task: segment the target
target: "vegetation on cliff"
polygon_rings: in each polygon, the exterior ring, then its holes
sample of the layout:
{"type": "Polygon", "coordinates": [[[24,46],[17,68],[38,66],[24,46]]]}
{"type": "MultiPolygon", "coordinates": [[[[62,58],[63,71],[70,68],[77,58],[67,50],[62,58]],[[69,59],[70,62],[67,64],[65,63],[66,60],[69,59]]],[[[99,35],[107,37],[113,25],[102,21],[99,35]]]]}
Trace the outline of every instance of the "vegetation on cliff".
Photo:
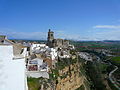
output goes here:
{"type": "Polygon", "coordinates": [[[41,88],[46,88],[46,90],[49,88],[56,89],[56,90],[60,90],[60,88],[64,88],[62,89],[65,90],[65,88],[71,88],[75,89],[80,88],[85,88],[81,90],[85,90],[86,87],[87,89],[88,90],[89,90],[89,83],[87,79],[86,80],[86,75],[85,68],[84,70],[82,63],[83,65],[83,60],[78,57],[76,53],[76,51],[71,51],[71,52],[74,56],[74,58],[70,57],[72,58],[66,58],[58,59],[57,64],[56,62],[56,67],[50,70],[49,77],[51,78],[47,79],[39,78],[38,79],[34,78],[28,78],[28,82],[29,90],[39,90],[41,88]],[[69,83],[69,87],[68,85],[69,83]]]}

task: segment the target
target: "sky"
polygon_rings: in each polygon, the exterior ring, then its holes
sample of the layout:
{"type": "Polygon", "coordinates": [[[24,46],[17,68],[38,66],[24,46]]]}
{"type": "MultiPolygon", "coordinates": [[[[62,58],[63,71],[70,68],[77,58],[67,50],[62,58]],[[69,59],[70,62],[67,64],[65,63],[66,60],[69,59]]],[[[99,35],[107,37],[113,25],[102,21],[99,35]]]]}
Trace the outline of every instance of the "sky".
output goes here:
{"type": "Polygon", "coordinates": [[[59,38],[77,40],[120,40],[120,0],[0,0],[0,35],[7,35],[9,39],[31,39],[35,40],[46,39],[47,35],[48,29],[51,29],[55,34],[55,38],[59,38]]]}

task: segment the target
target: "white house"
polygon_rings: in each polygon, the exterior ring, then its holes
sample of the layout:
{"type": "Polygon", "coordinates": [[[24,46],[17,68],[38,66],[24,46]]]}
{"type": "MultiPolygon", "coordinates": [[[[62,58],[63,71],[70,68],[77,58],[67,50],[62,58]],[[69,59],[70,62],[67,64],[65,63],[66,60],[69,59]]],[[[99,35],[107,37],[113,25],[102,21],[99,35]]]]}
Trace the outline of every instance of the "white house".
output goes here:
{"type": "Polygon", "coordinates": [[[51,57],[52,60],[56,60],[54,59],[56,58],[58,54],[56,49],[52,48],[47,48],[46,51],[46,55],[50,57],[51,57]]]}
{"type": "Polygon", "coordinates": [[[27,76],[30,77],[38,78],[41,77],[45,78],[49,78],[48,70],[48,66],[47,63],[43,62],[43,59],[35,58],[36,59],[28,60],[27,69],[27,76]]]}
{"type": "Polygon", "coordinates": [[[90,54],[85,52],[80,52],[79,55],[80,57],[88,61],[92,61],[92,58],[90,54]]]}
{"type": "Polygon", "coordinates": [[[25,62],[25,58],[23,57],[15,58],[14,56],[13,45],[5,45],[1,44],[0,47],[0,90],[28,90],[27,83],[26,72],[25,74],[26,69],[25,62]]]}
{"type": "Polygon", "coordinates": [[[47,46],[45,44],[33,43],[31,46],[31,48],[34,52],[34,50],[39,50],[42,46],[42,48],[47,46]]]}

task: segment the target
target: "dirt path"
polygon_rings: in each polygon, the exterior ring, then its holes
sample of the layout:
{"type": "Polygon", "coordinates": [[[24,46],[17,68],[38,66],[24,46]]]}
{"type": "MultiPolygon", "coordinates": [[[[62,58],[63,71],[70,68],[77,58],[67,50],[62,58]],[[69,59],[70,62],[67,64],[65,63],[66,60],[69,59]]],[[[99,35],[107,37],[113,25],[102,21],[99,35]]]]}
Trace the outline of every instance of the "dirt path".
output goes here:
{"type": "Polygon", "coordinates": [[[119,67],[115,66],[115,69],[110,72],[109,75],[109,79],[111,82],[111,84],[112,82],[114,86],[119,90],[120,90],[120,88],[117,84],[116,80],[114,79],[113,74],[118,68],[119,67]]]}

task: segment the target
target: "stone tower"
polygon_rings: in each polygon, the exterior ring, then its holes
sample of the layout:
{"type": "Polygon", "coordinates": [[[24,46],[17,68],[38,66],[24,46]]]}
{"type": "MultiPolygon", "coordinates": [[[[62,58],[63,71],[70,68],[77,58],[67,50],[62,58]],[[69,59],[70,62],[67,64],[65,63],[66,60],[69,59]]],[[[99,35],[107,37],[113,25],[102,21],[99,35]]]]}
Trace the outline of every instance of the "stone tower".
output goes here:
{"type": "Polygon", "coordinates": [[[54,32],[49,29],[48,34],[47,43],[49,47],[53,47],[54,34],[54,32]]]}
{"type": "Polygon", "coordinates": [[[53,41],[54,39],[54,32],[49,29],[48,36],[47,40],[48,38],[48,41],[53,41]]]}

